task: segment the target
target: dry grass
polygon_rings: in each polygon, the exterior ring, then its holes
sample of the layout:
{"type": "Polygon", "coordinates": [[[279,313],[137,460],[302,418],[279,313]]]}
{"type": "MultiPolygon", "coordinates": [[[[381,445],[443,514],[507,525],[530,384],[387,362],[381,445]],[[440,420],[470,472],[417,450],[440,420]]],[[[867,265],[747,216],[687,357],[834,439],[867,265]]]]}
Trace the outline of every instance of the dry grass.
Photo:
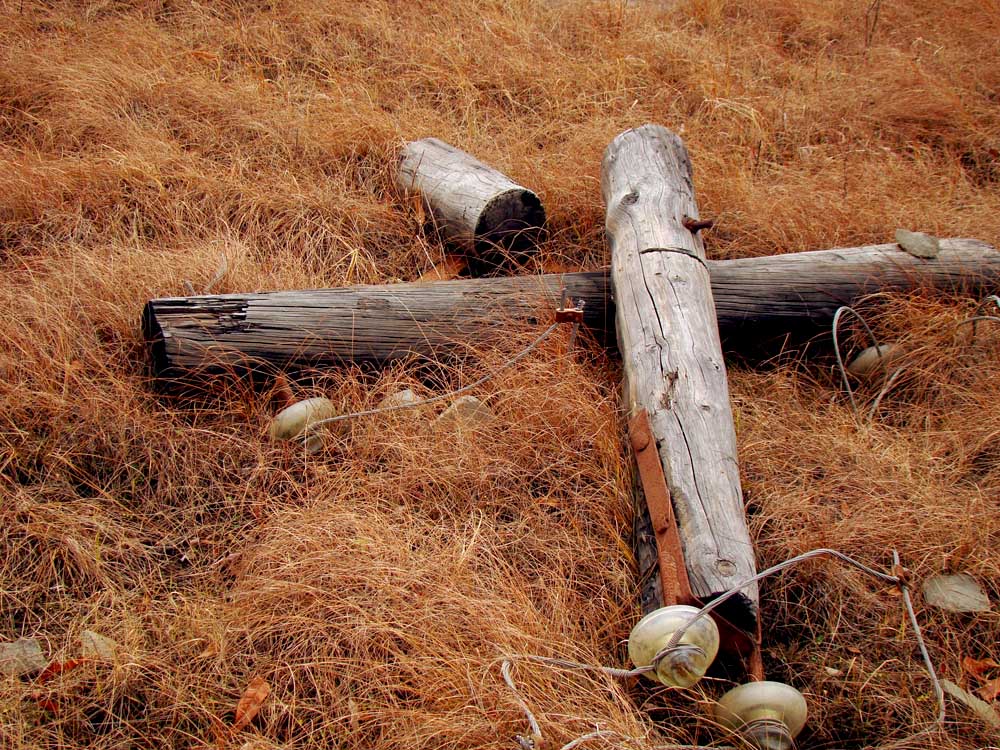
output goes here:
{"type": "MultiPolygon", "coordinates": [[[[1000,9],[994,0],[884,2],[875,27],[862,0],[744,0],[342,3],[160,1],[69,3],[0,2],[0,545],[0,640],[39,636],[55,658],[73,657],[84,628],[112,637],[125,655],[116,666],[86,664],[41,686],[10,677],[0,682],[0,745],[11,748],[186,747],[213,742],[251,676],[264,676],[273,691],[262,712],[231,744],[248,747],[508,747],[525,722],[500,680],[496,659],[507,651],[528,651],[621,665],[623,639],[637,616],[628,546],[630,469],[622,442],[613,364],[567,360],[564,338],[554,339],[482,392],[501,419],[473,440],[435,436],[424,420],[399,417],[356,422],[345,440],[309,462],[264,440],[269,404],[238,387],[194,407],[160,399],[148,386],[137,317],[145,300],[207,283],[224,255],[230,266],[219,292],[409,279],[443,251],[388,189],[392,153],[404,139],[436,134],[496,165],[544,197],[554,230],[539,254],[544,263],[590,269],[606,263],[597,170],[604,146],[621,129],[650,120],[681,130],[692,152],[702,210],[721,219],[708,241],[714,257],[733,257],[886,240],[897,226],[996,242],[1000,232],[1000,67],[994,64],[1000,9]]],[[[833,371],[820,360],[731,373],[745,485],[761,565],[825,544],[883,566],[895,545],[918,577],[946,569],[969,570],[1000,597],[1000,423],[997,328],[952,328],[973,311],[972,301],[917,298],[879,300],[873,317],[882,336],[910,341],[909,369],[871,423],[856,423],[833,371]]],[[[896,598],[855,574],[816,563],[763,585],[768,672],[805,690],[813,713],[803,744],[815,747],[971,747],[997,741],[957,707],[944,731],[932,730],[933,700],[896,598]]],[[[517,675],[552,747],[600,726],[633,738],[627,746],[733,740],[707,726],[697,701],[521,665],[517,675]]],[[[999,658],[1000,617],[944,615],[917,602],[941,674],[965,685],[960,656],[999,658]]],[[[327,394],[349,409],[369,405],[414,376],[400,368],[375,377],[350,371],[322,374],[298,392],[327,394]]],[[[536,334],[527,330],[498,351],[478,353],[446,378],[467,383],[536,334]]]]}

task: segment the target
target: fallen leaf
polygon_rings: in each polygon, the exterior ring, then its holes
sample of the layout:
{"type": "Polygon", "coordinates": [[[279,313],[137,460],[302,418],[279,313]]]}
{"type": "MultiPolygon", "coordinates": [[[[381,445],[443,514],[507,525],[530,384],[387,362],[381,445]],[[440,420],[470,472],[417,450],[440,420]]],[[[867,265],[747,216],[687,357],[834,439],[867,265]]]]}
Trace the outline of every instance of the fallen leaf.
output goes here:
{"type": "Polygon", "coordinates": [[[68,672],[89,661],[88,659],[71,659],[63,661],[53,661],[41,672],[35,680],[39,683],[43,683],[62,673],[68,672]]]}
{"type": "Polygon", "coordinates": [[[259,712],[263,703],[270,693],[270,687],[264,679],[258,676],[251,680],[239,701],[236,708],[235,719],[232,729],[234,733],[239,731],[248,725],[259,712]]]}
{"type": "Polygon", "coordinates": [[[991,659],[978,660],[968,656],[962,658],[962,664],[963,670],[974,677],[981,678],[987,673],[993,669],[1000,668],[1000,664],[991,659]]]}
{"type": "Polygon", "coordinates": [[[974,578],[967,574],[956,574],[952,575],[933,575],[924,580],[922,588],[924,597],[928,604],[953,612],[964,613],[969,613],[990,611],[991,607],[987,596],[974,578]]]}
{"type": "Polygon", "coordinates": [[[0,673],[17,676],[21,676],[45,669],[47,660],[37,639],[33,638],[21,638],[11,643],[0,643],[0,673]]]}
{"type": "Polygon", "coordinates": [[[1000,729],[1000,716],[989,703],[985,703],[975,696],[962,690],[960,687],[950,680],[941,680],[941,686],[947,694],[956,700],[966,705],[978,714],[981,719],[994,728],[1000,729]]]}
{"type": "Polygon", "coordinates": [[[919,232],[915,232],[900,228],[895,231],[895,239],[902,249],[918,258],[936,258],[940,251],[939,240],[934,236],[919,232]]]}
{"type": "Polygon", "coordinates": [[[1000,678],[995,678],[988,681],[975,692],[983,699],[988,702],[994,702],[1000,694],[1000,678]]]}
{"type": "Polygon", "coordinates": [[[118,648],[117,643],[111,639],[89,630],[84,630],[81,634],[80,638],[81,644],[81,653],[86,658],[95,659],[105,661],[115,661],[118,648]]]}
{"type": "Polygon", "coordinates": [[[1000,715],[989,704],[984,702],[975,696],[970,694],[947,679],[942,679],[941,684],[942,688],[953,698],[964,704],[978,715],[988,724],[995,728],[1000,728],[1000,715]]]}

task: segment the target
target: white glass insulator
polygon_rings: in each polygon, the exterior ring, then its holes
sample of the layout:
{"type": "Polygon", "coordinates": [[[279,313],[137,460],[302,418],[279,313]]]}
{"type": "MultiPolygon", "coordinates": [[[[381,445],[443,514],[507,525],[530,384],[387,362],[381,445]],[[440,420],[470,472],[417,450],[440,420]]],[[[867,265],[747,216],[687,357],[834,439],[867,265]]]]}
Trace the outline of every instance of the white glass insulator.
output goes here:
{"type": "MultiPolygon", "coordinates": [[[[675,652],[666,655],[659,663],[655,672],[647,673],[647,677],[672,687],[690,687],[702,677],[716,657],[719,646],[719,633],[715,622],[707,615],[702,615],[685,630],[679,641],[680,648],[675,652]]],[[[665,648],[676,631],[689,622],[699,612],[696,608],[685,605],[673,605],[655,610],[641,619],[631,631],[628,645],[629,657],[636,667],[651,665],[655,655],[665,648]]]]}
{"type": "Polygon", "coordinates": [[[336,408],[332,401],[323,397],[316,397],[297,402],[280,411],[273,419],[270,426],[270,437],[274,440],[291,440],[300,435],[306,427],[317,421],[331,417],[336,414],[336,408]]]}
{"type": "MultiPolygon", "coordinates": [[[[789,740],[797,736],[804,726],[807,718],[807,705],[805,699],[799,691],[784,683],[769,681],[760,681],[743,684],[727,692],[714,707],[714,715],[721,725],[734,730],[746,731],[756,724],[761,725],[777,722],[784,725],[787,730],[789,740]]],[[[757,744],[761,747],[780,747],[779,743],[757,744]]],[[[766,731],[759,731],[756,735],[762,738],[771,735],[766,731]]]]}

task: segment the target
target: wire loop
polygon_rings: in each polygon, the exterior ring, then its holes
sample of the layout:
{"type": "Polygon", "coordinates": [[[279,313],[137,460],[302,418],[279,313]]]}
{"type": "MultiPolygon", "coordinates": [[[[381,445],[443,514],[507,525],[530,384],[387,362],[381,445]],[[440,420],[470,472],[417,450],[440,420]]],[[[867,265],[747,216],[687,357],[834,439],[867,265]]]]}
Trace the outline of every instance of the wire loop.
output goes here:
{"type": "MultiPolygon", "coordinates": [[[[937,722],[943,724],[946,714],[944,692],[929,654],[910,598],[908,584],[904,577],[878,571],[835,549],[819,548],[801,554],[770,567],[754,576],[743,581],[714,599],[694,614],[674,632],[663,649],[655,654],[651,664],[629,670],[589,664],[558,658],[514,653],[503,658],[501,670],[503,678],[526,717],[532,733],[530,738],[518,736],[518,741],[529,740],[531,749],[537,747],[542,738],[540,726],[518,690],[511,676],[511,667],[514,660],[522,660],[571,669],[601,673],[620,679],[636,677],[654,671],[663,658],[685,646],[679,643],[686,631],[701,617],[705,616],[749,585],[807,560],[822,557],[830,557],[850,565],[875,579],[898,587],[937,699],[939,707],[937,722]]],[[[605,736],[605,732],[596,732],[576,739],[564,747],[575,747],[587,740],[605,736]]],[[[894,570],[901,570],[900,558],[897,550],[892,549],[894,570]]]]}

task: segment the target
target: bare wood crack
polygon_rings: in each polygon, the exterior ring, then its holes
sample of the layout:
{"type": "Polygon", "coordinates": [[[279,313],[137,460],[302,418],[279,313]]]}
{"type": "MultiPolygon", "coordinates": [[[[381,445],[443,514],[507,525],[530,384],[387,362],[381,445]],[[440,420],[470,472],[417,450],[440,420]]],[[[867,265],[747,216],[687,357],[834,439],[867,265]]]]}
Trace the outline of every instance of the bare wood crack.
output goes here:
{"type": "Polygon", "coordinates": [[[651,247],[639,251],[640,255],[660,253],[676,253],[684,255],[698,261],[707,271],[708,267],[707,262],[689,249],[678,247],[651,247]]]}
{"type": "MultiPolygon", "coordinates": [[[[691,257],[708,270],[701,239],[681,224],[680,217],[697,215],[686,152],[678,137],[657,126],[646,126],[621,134],[608,148],[602,172],[602,189],[608,210],[606,224],[612,250],[611,277],[617,303],[616,324],[625,367],[627,410],[633,414],[644,409],[649,415],[668,487],[674,503],[687,571],[694,595],[706,599],[755,573],[755,562],[746,521],[736,462],[736,443],[709,273],[696,270],[686,259],[691,257]],[[635,185],[642,185],[641,200],[625,200],[636,193],[635,185]],[[733,562],[732,567],[717,564],[724,558],[733,562]]],[[[756,587],[751,585],[747,599],[737,604],[732,619],[753,631],[756,625],[756,587]]]]}

